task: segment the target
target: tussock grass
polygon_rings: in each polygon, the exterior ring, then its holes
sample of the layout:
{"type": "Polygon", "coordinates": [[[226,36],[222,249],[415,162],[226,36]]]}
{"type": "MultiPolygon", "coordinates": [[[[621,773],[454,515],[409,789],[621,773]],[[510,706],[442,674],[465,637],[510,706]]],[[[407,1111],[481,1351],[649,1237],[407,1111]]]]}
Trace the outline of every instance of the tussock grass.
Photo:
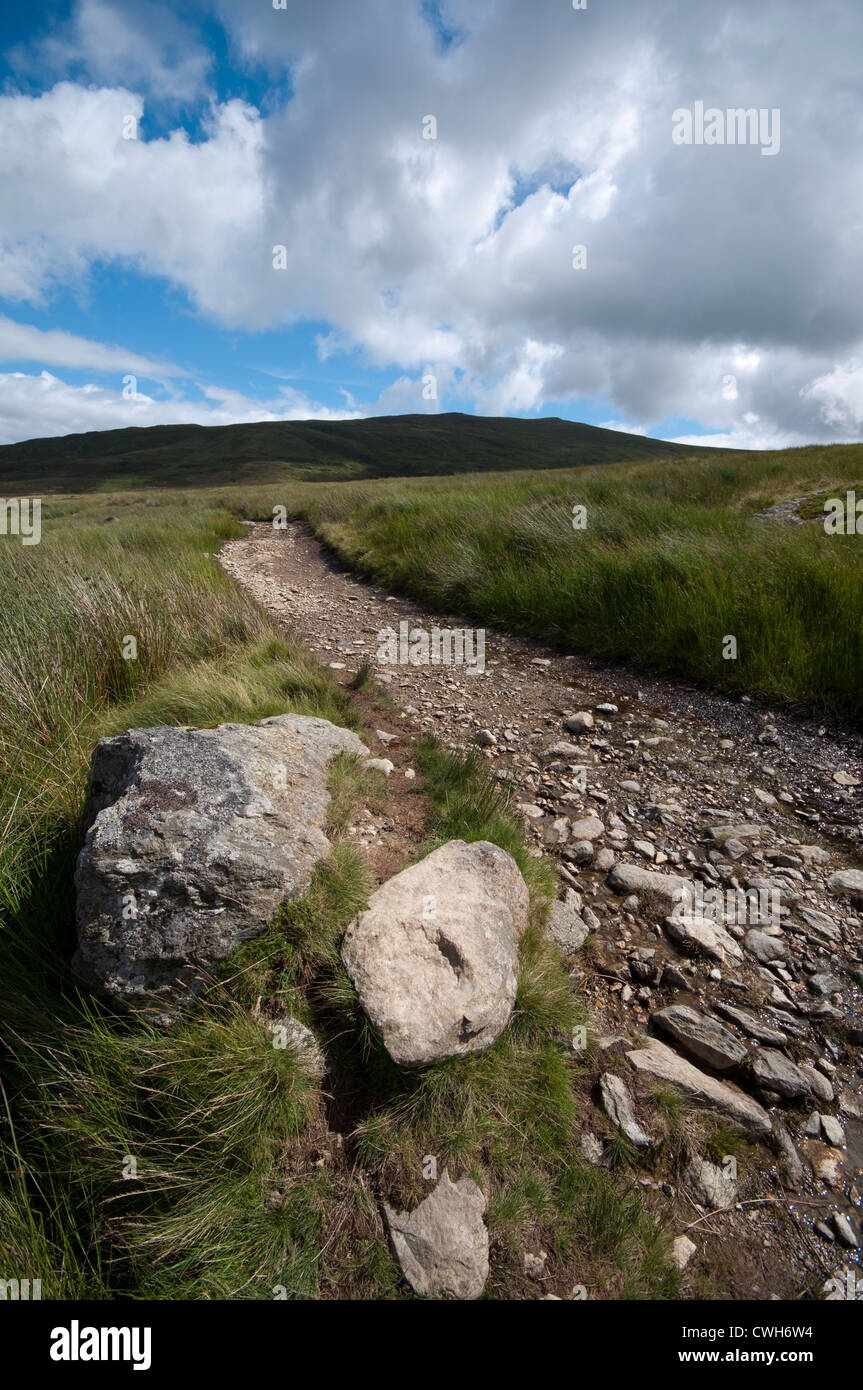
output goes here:
{"type": "Polygon", "coordinates": [[[80,992],[67,967],[73,939],[73,870],[87,765],[96,738],[130,727],[249,720],[294,710],[357,725],[351,702],[300,644],[278,636],[261,611],[223,572],[214,558],[220,540],[243,531],[223,508],[184,499],[126,497],[121,505],[56,499],[46,503],[39,547],[0,546],[0,645],[0,828],[0,1044],[5,1089],[0,1124],[0,1194],[4,1255],[0,1277],[42,1277],[44,1298],[101,1296],[127,1291],[173,1297],[272,1296],[266,1280],[309,1290],[314,1264],[307,1232],[320,1227],[325,1204],[319,1182],[302,1184],[271,1211],[265,1199],[281,1149],[308,1121],[312,1092],[288,1052],[274,1051],[262,1021],[217,985],[188,1026],[166,1036],[114,1016],[80,992]],[[122,1178],[124,1155],[138,1159],[138,1179],[122,1178]],[[128,635],[137,639],[137,659],[126,662],[121,651],[128,635]]]}

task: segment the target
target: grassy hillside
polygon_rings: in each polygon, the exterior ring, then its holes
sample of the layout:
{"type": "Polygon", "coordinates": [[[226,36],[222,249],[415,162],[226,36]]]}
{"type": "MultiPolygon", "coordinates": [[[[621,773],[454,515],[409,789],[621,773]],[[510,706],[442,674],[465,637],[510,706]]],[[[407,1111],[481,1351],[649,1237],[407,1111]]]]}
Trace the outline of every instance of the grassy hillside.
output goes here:
{"type": "Polygon", "coordinates": [[[0,447],[0,490],[45,492],[154,487],[193,487],[274,481],[281,478],[324,480],[451,474],[495,470],[574,467],[620,461],[711,453],[559,419],[491,419],[455,414],[401,416],[341,422],[308,421],[212,427],[187,425],[124,429],[31,440],[0,447]]]}

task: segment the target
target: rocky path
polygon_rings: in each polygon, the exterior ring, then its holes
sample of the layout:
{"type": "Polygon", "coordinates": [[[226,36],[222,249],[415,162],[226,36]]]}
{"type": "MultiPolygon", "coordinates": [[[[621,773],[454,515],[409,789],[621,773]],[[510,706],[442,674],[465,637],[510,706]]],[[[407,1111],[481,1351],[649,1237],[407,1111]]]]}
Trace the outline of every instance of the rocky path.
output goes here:
{"type": "MultiPolygon", "coordinates": [[[[685,1240],[678,1252],[693,1297],[708,1296],[710,1265],[724,1268],[722,1288],[741,1298],[802,1297],[839,1274],[832,1296],[863,1296],[859,1252],[863,1182],[863,813],[863,748],[855,736],[756,706],[561,653],[497,632],[486,631],[483,669],[392,661],[402,631],[423,655],[417,631],[464,629],[459,617],[430,612],[346,573],[303,528],[257,524],[222,550],[223,566],[346,683],[366,659],[410,734],[431,730],[449,746],[479,745],[495,774],[510,785],[536,855],[551,855],[561,879],[561,899],[549,926],[570,958],[570,972],[589,999],[596,1032],[596,1110],[585,1117],[584,1152],[596,1162],[609,1161],[601,1140],[611,1117],[640,1153],[650,1137],[652,1087],[673,1080],[696,1105],[748,1124],[757,1143],[737,1158],[738,1176],[729,1186],[718,1163],[697,1159],[680,1185],[646,1175],[635,1179],[668,1204],[685,1240]]],[[[414,776],[408,759],[399,757],[391,780],[414,776]]]]}

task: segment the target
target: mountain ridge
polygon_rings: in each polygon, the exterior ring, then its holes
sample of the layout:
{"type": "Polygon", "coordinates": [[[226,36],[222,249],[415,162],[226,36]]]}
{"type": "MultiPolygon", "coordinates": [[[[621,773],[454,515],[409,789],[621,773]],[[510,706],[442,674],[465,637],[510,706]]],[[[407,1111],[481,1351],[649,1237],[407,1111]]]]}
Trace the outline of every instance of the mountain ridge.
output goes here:
{"type": "Polygon", "coordinates": [[[45,491],[91,491],[110,483],[111,488],[225,485],[240,482],[266,482],[290,475],[310,482],[398,476],[445,476],[457,473],[588,466],[592,464],[715,454],[721,450],[676,444],[550,416],[537,419],[486,417],[451,412],[437,415],[403,415],[336,421],[268,421],[220,426],[190,424],[143,426],[36,438],[0,447],[0,487],[39,485],[45,491]]]}

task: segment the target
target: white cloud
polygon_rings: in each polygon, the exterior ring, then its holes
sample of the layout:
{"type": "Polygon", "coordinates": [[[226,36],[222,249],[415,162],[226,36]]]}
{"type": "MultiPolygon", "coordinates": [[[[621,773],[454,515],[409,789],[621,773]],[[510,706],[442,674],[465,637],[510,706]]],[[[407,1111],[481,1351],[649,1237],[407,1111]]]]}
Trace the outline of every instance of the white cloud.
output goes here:
{"type": "Polygon", "coordinates": [[[10,65],[20,76],[37,77],[44,82],[46,76],[60,77],[81,72],[95,83],[128,85],[152,94],[155,99],[183,102],[200,96],[213,60],[191,31],[167,6],[145,0],[119,6],[106,0],[80,0],[68,22],[31,45],[19,45],[7,55],[10,65]]]}
{"type": "Polygon", "coordinates": [[[350,0],[276,10],[261,0],[212,0],[239,52],[277,77],[290,71],[293,96],[284,109],[263,115],[241,101],[213,104],[203,139],[122,140],[122,122],[159,88],[172,99],[207,80],[200,50],[172,93],[166,74],[172,33],[163,11],[83,0],[57,66],[77,55],[98,87],[65,82],[39,97],[8,93],[0,99],[0,195],[5,205],[0,294],[48,304],[56,285],[81,285],[99,260],[117,260],[170,280],[209,321],[234,330],[278,329],[303,317],[326,323],[320,355],[359,347],[369,363],[395,369],[390,400],[407,399],[428,361],[486,411],[533,411],[548,401],[602,395],[617,414],[645,429],[670,415],[702,421],[718,438],[842,438],[860,423],[854,364],[863,354],[858,310],[863,274],[855,229],[863,225],[863,104],[856,98],[863,15],[859,0],[835,0],[828,27],[817,7],[795,0],[729,0],[720,9],[686,0],[624,0],[580,14],[559,0],[449,0],[447,21],[466,37],[443,55],[417,4],[387,0],[359,8],[350,0]],[[768,161],[749,148],[680,148],[671,142],[671,112],[701,96],[710,103],[783,108],[782,153],[768,161]],[[587,245],[588,270],[572,269],[572,245],[587,245]],[[437,116],[438,140],[422,140],[422,119],[437,116]],[[287,246],[287,270],[271,268],[275,244],[287,246]]]}
{"type": "Polygon", "coordinates": [[[139,392],[135,399],[125,397],[122,391],[91,384],[80,386],[69,384],[46,370],[35,376],[19,372],[0,374],[0,443],[98,430],[176,423],[211,425],[311,419],[334,419],[357,418],[358,412],[334,410],[318,405],[302,394],[285,387],[276,398],[262,402],[233,391],[204,387],[205,400],[158,400],[139,392]]]}
{"type": "Polygon", "coordinates": [[[851,436],[858,434],[863,421],[863,360],[853,359],[816,378],[802,393],[819,405],[822,418],[826,423],[851,436]]]}
{"type": "Polygon", "coordinates": [[[188,372],[172,364],[162,363],[119,347],[107,345],[86,339],[62,330],[42,330],[30,325],[20,324],[0,314],[0,362],[37,362],[56,366],[136,374],[146,379],[163,382],[175,377],[189,376],[188,372]]]}

